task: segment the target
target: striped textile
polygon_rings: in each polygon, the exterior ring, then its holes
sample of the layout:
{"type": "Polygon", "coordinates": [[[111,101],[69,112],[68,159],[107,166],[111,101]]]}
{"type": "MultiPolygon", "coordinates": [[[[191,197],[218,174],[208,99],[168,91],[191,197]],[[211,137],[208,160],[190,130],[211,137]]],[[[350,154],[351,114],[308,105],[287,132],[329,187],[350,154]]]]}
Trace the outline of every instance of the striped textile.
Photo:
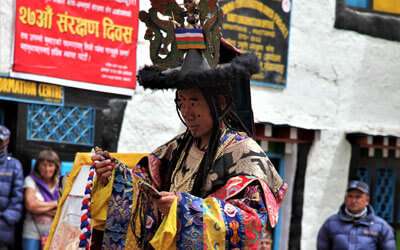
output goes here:
{"type": "Polygon", "coordinates": [[[203,30],[199,28],[178,28],[175,30],[175,34],[177,46],[178,49],[204,49],[206,48],[204,39],[203,30]]]}
{"type": "Polygon", "coordinates": [[[92,194],[94,175],[95,177],[95,168],[93,164],[92,166],[90,166],[89,174],[87,180],[87,184],[85,188],[84,194],[84,198],[82,200],[82,204],[81,209],[82,213],[81,218],[81,227],[80,225],[81,233],[79,239],[79,248],[83,248],[87,250],[91,249],[90,248],[91,232],[92,234],[91,223],[91,216],[90,209],[92,194]]]}

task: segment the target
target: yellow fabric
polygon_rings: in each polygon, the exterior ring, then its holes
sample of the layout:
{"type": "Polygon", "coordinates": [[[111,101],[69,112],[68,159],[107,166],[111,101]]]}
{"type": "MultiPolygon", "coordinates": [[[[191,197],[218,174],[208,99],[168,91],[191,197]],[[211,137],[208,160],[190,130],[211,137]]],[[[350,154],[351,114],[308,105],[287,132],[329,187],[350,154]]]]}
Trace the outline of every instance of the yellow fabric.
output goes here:
{"type": "MultiPolygon", "coordinates": [[[[62,207],[64,204],[72,188],[75,179],[78,175],[83,165],[84,166],[89,166],[92,164],[91,155],[90,153],[77,153],[74,162],[73,167],[65,182],[63,189],[63,193],[58,201],[57,211],[52,224],[44,250],[48,250],[58,224],[61,214],[62,207]]],[[[106,186],[102,187],[96,183],[95,184],[93,190],[92,205],[91,203],[92,225],[94,229],[103,230],[106,218],[107,208],[107,203],[112,191],[112,185],[111,180],[106,186]]],[[[143,153],[111,153],[111,155],[119,160],[124,163],[128,165],[128,167],[133,168],[141,158],[147,155],[143,153]]]]}
{"type": "MultiPolygon", "coordinates": [[[[137,232],[139,235],[141,226],[140,224],[140,220],[141,219],[137,218],[136,217],[135,230],[132,229],[132,223],[129,223],[128,228],[125,245],[125,250],[133,250],[140,249],[137,244],[137,241],[135,236],[133,233],[133,231],[137,232]]],[[[137,204],[138,206],[138,202],[134,202],[137,201],[139,192],[134,192],[133,202],[132,207],[132,215],[136,209],[137,204]]],[[[140,178],[133,176],[132,180],[133,182],[133,187],[134,191],[139,189],[138,185],[140,178]]],[[[137,217],[141,215],[137,214],[137,217]]]]}
{"type": "MultiPolygon", "coordinates": [[[[204,208],[203,220],[204,224],[203,231],[203,235],[204,239],[205,249],[225,249],[225,243],[226,229],[224,221],[222,217],[220,206],[215,198],[208,198],[204,200],[203,206],[204,208]]],[[[168,216],[164,219],[150,243],[156,250],[176,250],[176,242],[175,238],[177,233],[177,199],[175,199],[170,209],[168,216]]]]}
{"type": "Polygon", "coordinates": [[[373,3],[373,10],[378,11],[394,14],[400,14],[400,0],[374,0],[373,3]]]}
{"type": "MultiPolygon", "coordinates": [[[[91,207],[92,222],[92,227],[98,230],[104,230],[105,223],[107,215],[108,200],[111,195],[113,184],[111,180],[106,186],[102,186],[96,182],[95,182],[93,190],[92,200],[91,207]]],[[[130,168],[134,167],[142,157],[146,156],[148,154],[132,153],[117,153],[113,154],[110,154],[114,157],[125,164],[130,168]]]]}
{"type": "Polygon", "coordinates": [[[222,216],[220,206],[215,198],[206,198],[203,203],[204,213],[203,217],[204,227],[203,235],[204,239],[205,249],[212,249],[219,250],[225,249],[225,243],[226,229],[223,217],[222,216]]]}
{"type": "Polygon", "coordinates": [[[156,232],[150,243],[153,247],[156,250],[175,250],[176,248],[176,243],[175,239],[177,231],[177,197],[173,202],[171,206],[168,214],[159,227],[156,232]]]}

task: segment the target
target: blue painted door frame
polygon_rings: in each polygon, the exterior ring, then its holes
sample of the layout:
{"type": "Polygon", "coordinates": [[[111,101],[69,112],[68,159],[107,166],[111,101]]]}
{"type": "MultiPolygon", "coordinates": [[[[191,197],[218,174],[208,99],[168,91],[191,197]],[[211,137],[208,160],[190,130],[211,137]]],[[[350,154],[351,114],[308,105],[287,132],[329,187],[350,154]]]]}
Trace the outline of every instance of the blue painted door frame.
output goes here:
{"type": "Polygon", "coordinates": [[[349,6],[359,8],[368,8],[370,4],[370,0],[346,0],[346,4],[349,6]]]}
{"type": "Polygon", "coordinates": [[[4,125],[5,119],[5,113],[3,108],[0,108],[0,125],[4,125]]]}
{"type": "MultiPolygon", "coordinates": [[[[282,154],[278,154],[274,153],[266,152],[267,156],[269,157],[271,161],[277,161],[279,162],[278,169],[279,174],[282,178],[283,179],[285,175],[285,166],[284,155],[282,154]]],[[[275,250],[279,250],[281,230],[282,225],[281,220],[281,215],[282,213],[280,209],[279,211],[278,223],[276,226],[273,231],[273,244],[272,249],[275,250]]]]}

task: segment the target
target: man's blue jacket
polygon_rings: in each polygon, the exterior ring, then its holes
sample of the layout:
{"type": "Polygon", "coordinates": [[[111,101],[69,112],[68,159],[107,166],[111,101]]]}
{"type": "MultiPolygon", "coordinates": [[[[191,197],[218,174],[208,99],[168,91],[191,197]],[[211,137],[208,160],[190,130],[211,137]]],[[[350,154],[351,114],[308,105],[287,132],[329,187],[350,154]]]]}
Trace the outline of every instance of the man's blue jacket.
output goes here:
{"type": "Polygon", "coordinates": [[[392,228],[381,218],[376,215],[372,207],[368,205],[368,211],[366,216],[358,220],[355,220],[344,212],[344,205],[342,205],[338,213],[328,218],[321,228],[318,234],[317,245],[317,250],[394,250],[396,249],[394,236],[392,228]]]}
{"type": "Polygon", "coordinates": [[[9,156],[4,156],[3,159],[0,159],[0,245],[12,245],[14,242],[14,228],[16,223],[20,220],[22,212],[23,204],[23,185],[24,179],[22,167],[20,162],[16,159],[9,156]]]}

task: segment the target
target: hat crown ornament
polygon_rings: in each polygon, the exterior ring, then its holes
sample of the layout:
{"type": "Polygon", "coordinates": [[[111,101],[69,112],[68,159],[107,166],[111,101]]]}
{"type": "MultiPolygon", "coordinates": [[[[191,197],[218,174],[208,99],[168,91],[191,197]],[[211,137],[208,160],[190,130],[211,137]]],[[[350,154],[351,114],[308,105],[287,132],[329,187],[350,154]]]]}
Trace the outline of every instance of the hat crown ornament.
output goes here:
{"type": "Polygon", "coordinates": [[[144,38],[150,42],[150,58],[154,64],[163,69],[178,67],[182,65],[186,54],[193,54],[192,49],[200,49],[209,66],[213,67],[218,64],[219,59],[221,32],[222,22],[223,18],[222,11],[216,0],[185,0],[180,4],[174,0],[151,0],[152,7],[147,11],[140,11],[139,18],[147,27],[144,38]]]}
{"type": "Polygon", "coordinates": [[[187,75],[188,73],[192,73],[201,72],[205,70],[211,69],[211,68],[208,62],[205,58],[202,53],[197,50],[192,49],[187,52],[182,65],[181,68],[181,75],[187,75]]]}

